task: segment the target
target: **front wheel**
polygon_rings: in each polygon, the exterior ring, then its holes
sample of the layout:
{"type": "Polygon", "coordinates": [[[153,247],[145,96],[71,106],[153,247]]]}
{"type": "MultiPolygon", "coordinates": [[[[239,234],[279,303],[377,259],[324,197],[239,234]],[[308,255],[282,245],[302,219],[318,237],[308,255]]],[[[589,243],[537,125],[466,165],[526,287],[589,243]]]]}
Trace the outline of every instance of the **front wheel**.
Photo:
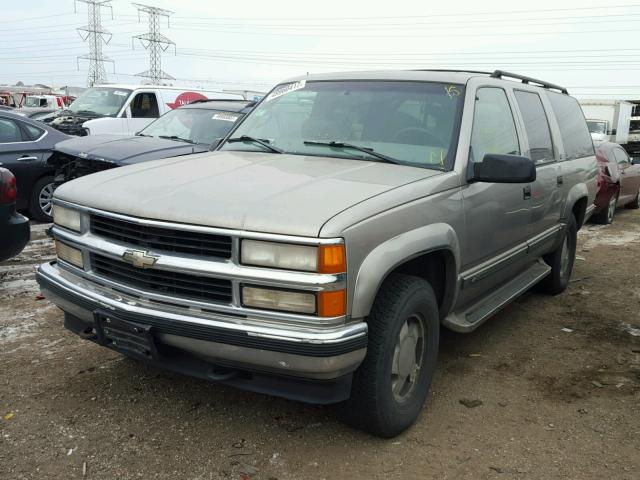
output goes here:
{"type": "Polygon", "coordinates": [[[636,209],[640,208],[640,190],[639,190],[636,195],[634,200],[627,204],[627,208],[636,209]]]}
{"type": "Polygon", "coordinates": [[[601,224],[611,224],[615,213],[618,199],[618,194],[613,194],[610,199],[608,203],[606,208],[593,217],[593,222],[601,224]]]}
{"type": "Polygon", "coordinates": [[[539,284],[543,291],[549,294],[554,295],[561,293],[567,288],[570,280],[575,259],[577,239],[577,223],[574,216],[570,215],[566,228],[564,237],[560,246],[553,252],[543,257],[544,261],[551,267],[551,271],[539,284]]]}
{"type": "Polygon", "coordinates": [[[375,435],[388,438],[396,436],[414,423],[425,402],[434,373],[439,343],[439,321],[437,300],[429,283],[417,277],[400,274],[392,274],[384,282],[376,298],[371,313],[367,319],[369,340],[367,354],[362,364],[354,374],[350,399],[339,406],[339,414],[346,423],[375,435]]]}

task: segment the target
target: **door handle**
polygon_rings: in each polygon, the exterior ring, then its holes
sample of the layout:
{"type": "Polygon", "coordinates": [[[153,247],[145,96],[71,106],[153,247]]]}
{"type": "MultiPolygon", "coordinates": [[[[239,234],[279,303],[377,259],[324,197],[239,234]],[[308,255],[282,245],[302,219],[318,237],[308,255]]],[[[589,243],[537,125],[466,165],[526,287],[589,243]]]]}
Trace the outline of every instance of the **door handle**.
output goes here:
{"type": "Polygon", "coordinates": [[[557,186],[562,186],[564,182],[563,180],[563,176],[562,175],[558,175],[560,176],[557,176],[557,186]]]}
{"type": "Polygon", "coordinates": [[[16,159],[19,161],[37,161],[38,159],[37,157],[31,156],[23,156],[16,159]]]}
{"type": "Polygon", "coordinates": [[[528,185],[524,187],[523,188],[523,198],[526,200],[531,198],[531,187],[532,186],[528,185]]]}

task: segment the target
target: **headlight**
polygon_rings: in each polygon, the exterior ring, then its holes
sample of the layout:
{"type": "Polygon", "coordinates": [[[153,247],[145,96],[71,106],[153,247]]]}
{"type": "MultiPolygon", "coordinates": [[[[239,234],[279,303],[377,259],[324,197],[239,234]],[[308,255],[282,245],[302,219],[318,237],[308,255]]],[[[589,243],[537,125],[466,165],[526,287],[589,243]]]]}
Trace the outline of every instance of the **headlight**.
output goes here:
{"type": "Polygon", "coordinates": [[[254,240],[243,240],[241,248],[241,264],[302,271],[325,273],[341,273],[346,271],[345,250],[343,244],[315,246],[298,245],[254,240]]]}
{"type": "Polygon", "coordinates": [[[75,231],[80,232],[81,229],[80,224],[80,212],[69,208],[58,205],[53,205],[53,211],[54,223],[61,226],[75,231]]]}
{"type": "Polygon", "coordinates": [[[280,290],[263,288],[247,287],[243,287],[242,292],[242,301],[245,306],[263,309],[312,314],[316,313],[316,299],[315,294],[311,293],[280,290]]]}
{"type": "Polygon", "coordinates": [[[78,267],[83,269],[83,258],[81,250],[80,250],[69,245],[56,240],[55,243],[56,253],[58,258],[78,267]]]}

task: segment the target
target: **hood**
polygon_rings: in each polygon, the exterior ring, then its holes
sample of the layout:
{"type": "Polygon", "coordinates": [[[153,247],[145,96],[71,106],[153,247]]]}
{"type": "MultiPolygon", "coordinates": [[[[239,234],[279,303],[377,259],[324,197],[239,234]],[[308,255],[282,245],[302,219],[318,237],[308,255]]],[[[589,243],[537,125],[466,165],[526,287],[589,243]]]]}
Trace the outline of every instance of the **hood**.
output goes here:
{"type": "Polygon", "coordinates": [[[245,152],[209,152],[204,154],[155,161],[109,170],[77,179],[61,185],[55,192],[56,198],[81,205],[137,217],[224,228],[315,237],[327,220],[354,205],[393,189],[441,173],[433,170],[366,161],[310,156],[245,152]]]}
{"type": "Polygon", "coordinates": [[[82,124],[87,121],[92,119],[104,117],[103,115],[92,112],[75,113],[69,110],[62,110],[50,123],[51,126],[65,133],[75,135],[83,135],[82,124]]]}
{"type": "Polygon", "coordinates": [[[91,135],[71,139],[57,144],[55,150],[68,155],[88,160],[106,161],[115,163],[119,165],[125,165],[145,161],[204,152],[208,150],[208,145],[194,145],[183,142],[151,137],[133,136],[124,137],[115,135],[91,135]]]}

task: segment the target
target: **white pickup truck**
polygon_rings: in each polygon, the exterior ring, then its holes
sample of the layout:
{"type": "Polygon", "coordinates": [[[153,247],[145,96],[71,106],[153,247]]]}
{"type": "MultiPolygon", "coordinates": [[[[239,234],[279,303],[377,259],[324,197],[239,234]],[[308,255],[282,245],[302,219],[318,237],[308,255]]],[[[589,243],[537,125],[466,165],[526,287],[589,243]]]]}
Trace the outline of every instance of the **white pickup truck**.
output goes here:
{"type": "Polygon", "coordinates": [[[68,134],[83,136],[93,134],[131,135],[145,127],[155,119],[172,109],[195,101],[208,99],[243,100],[243,96],[239,94],[174,87],[149,85],[113,85],[95,86],[86,90],[66,109],[62,111],[51,123],[53,127],[68,134]]]}

